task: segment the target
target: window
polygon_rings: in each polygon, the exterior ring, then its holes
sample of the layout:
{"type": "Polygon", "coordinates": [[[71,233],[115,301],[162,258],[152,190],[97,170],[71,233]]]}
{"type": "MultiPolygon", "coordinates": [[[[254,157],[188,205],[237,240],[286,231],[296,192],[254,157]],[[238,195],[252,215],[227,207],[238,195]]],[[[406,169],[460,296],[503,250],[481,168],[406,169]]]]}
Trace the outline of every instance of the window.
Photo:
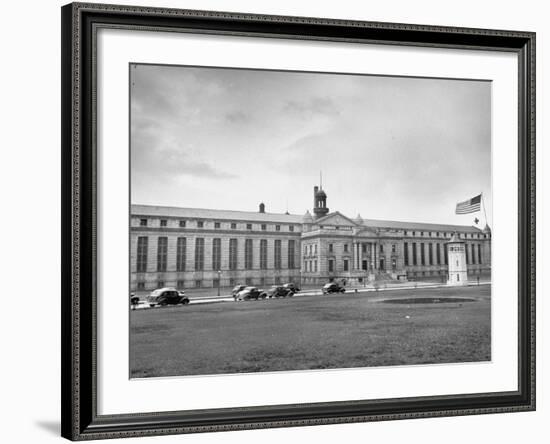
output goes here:
{"type": "Polygon", "coordinates": [[[294,230],[294,226],[292,225],[290,226],[289,227],[289,231],[293,232],[294,230]]]}
{"type": "Polygon", "coordinates": [[[203,228],[204,226],[204,222],[202,221],[197,221],[197,227],[199,228],[203,228]]]}
{"type": "Polygon", "coordinates": [[[180,220],[179,223],[179,227],[181,228],[185,228],[186,226],[186,221],[184,220],[180,220]]]}
{"type": "Polygon", "coordinates": [[[252,283],[252,278],[250,277],[246,277],[245,279],[245,283],[247,286],[251,286],[253,282],[252,283]]]}
{"type": "Polygon", "coordinates": [[[263,269],[267,269],[267,240],[263,239],[261,240],[260,241],[260,268],[263,269]]]}
{"type": "Polygon", "coordinates": [[[261,277],[260,280],[260,285],[263,286],[264,286],[266,282],[265,277],[261,277]]]}
{"type": "Polygon", "coordinates": [[[275,240],[274,253],[274,268],[276,269],[280,269],[281,267],[281,240],[279,239],[275,240]]]}
{"type": "Polygon", "coordinates": [[[413,264],[414,265],[416,266],[417,264],[417,243],[413,243],[412,246],[413,264]]]}
{"type": "Polygon", "coordinates": [[[396,253],[396,244],[392,244],[392,253],[396,253]]]}
{"type": "Polygon", "coordinates": [[[215,238],[213,239],[212,250],[212,267],[214,271],[220,271],[221,269],[221,239],[219,238],[215,238]]]}
{"type": "Polygon", "coordinates": [[[422,232],[424,231],[420,232],[420,236],[424,236],[424,232],[422,232]]]}
{"type": "Polygon", "coordinates": [[[235,229],[237,228],[237,224],[235,223],[231,223],[230,227],[232,228],[230,229],[235,229]]]}
{"type": "Polygon", "coordinates": [[[329,253],[333,253],[333,244],[329,244],[329,253]]]}
{"type": "Polygon", "coordinates": [[[291,269],[295,268],[295,240],[289,240],[288,243],[288,268],[291,269]]]}
{"type": "Polygon", "coordinates": [[[281,230],[281,226],[280,225],[276,225],[275,227],[276,231],[280,231],[281,230]]]}
{"type": "Polygon", "coordinates": [[[317,255],[317,244],[314,244],[314,255],[317,255]]]}
{"type": "Polygon", "coordinates": [[[433,245],[431,242],[428,247],[429,259],[429,265],[433,265],[433,245]]]}
{"type": "Polygon", "coordinates": [[[195,287],[197,288],[201,288],[202,285],[202,281],[200,280],[195,280],[195,287]]]}
{"type": "Polygon", "coordinates": [[[267,229],[267,228],[266,224],[261,224],[261,230],[266,231],[267,229]]]}
{"type": "Polygon", "coordinates": [[[253,268],[253,240],[251,239],[246,239],[245,242],[245,269],[249,270],[253,268]]]}
{"type": "Polygon", "coordinates": [[[195,243],[195,271],[200,271],[204,270],[204,238],[196,238],[195,243]]]}
{"type": "Polygon", "coordinates": [[[232,287],[236,285],[236,279],[234,278],[230,278],[229,281],[229,285],[232,287]]]}
{"type": "Polygon", "coordinates": [[[313,261],[314,269],[314,270],[312,271],[317,272],[317,260],[315,260],[313,261]]]}
{"type": "Polygon", "coordinates": [[[178,280],[177,283],[177,289],[183,289],[185,287],[184,282],[184,280],[178,280]]]}
{"type": "Polygon", "coordinates": [[[437,265],[440,265],[441,263],[441,244],[436,244],[436,251],[437,265]]]}
{"type": "Polygon", "coordinates": [[[221,223],[219,222],[215,222],[214,224],[214,228],[216,229],[220,229],[221,227],[221,223]]]}
{"type": "Polygon", "coordinates": [[[382,243],[381,245],[380,243],[379,248],[380,253],[383,253],[384,251],[384,247],[382,243]]]}
{"type": "Polygon", "coordinates": [[[332,259],[328,261],[329,272],[333,272],[334,270],[334,259],[333,261],[332,259]]]}
{"type": "Polygon", "coordinates": [[[409,259],[408,248],[408,244],[406,241],[404,244],[404,261],[406,266],[409,266],[409,259]]]}
{"type": "Polygon", "coordinates": [[[405,230],[404,233],[405,236],[409,235],[408,234],[407,230],[405,230]]]}
{"type": "Polygon", "coordinates": [[[167,268],[167,237],[158,237],[157,254],[157,272],[165,272],[167,268]]]}
{"type": "Polygon", "coordinates": [[[412,233],[412,236],[415,236],[416,234],[416,233],[414,230],[412,233]]]}
{"type": "Polygon", "coordinates": [[[147,272],[147,261],[148,241],[148,237],[138,237],[137,250],[137,272],[147,272]]]}
{"type": "Polygon", "coordinates": [[[144,290],[145,288],[145,282],[141,281],[137,283],[137,289],[140,290],[144,290]]]}
{"type": "Polygon", "coordinates": [[[482,262],[481,248],[481,244],[478,244],[478,263],[481,264],[482,262]]]}
{"type": "Polygon", "coordinates": [[[420,244],[421,261],[421,265],[425,265],[425,244],[423,243],[420,244]]]}
{"type": "Polygon", "coordinates": [[[281,278],[280,276],[276,276],[275,279],[275,284],[281,284],[281,278]]]}
{"type": "Polygon", "coordinates": [[[246,229],[248,230],[252,230],[252,225],[251,223],[247,223],[246,225],[246,229]]]}
{"type": "Polygon", "coordinates": [[[473,244],[471,244],[471,260],[472,264],[475,264],[475,245],[473,244]]]}
{"type": "Polygon", "coordinates": [[[236,270],[237,268],[237,239],[230,239],[229,242],[229,269],[232,270],[236,270]]]}
{"type": "Polygon", "coordinates": [[[347,253],[348,251],[348,244],[344,244],[344,252],[347,253]]]}
{"type": "Polygon", "coordinates": [[[444,257],[445,265],[449,264],[448,263],[448,252],[447,248],[444,248],[444,257]]]}
{"type": "Polygon", "coordinates": [[[367,245],[366,243],[362,243],[361,245],[362,251],[362,253],[365,253],[366,255],[367,251],[367,245]]]}
{"type": "Polygon", "coordinates": [[[140,219],[140,226],[147,226],[147,219],[140,219]]]}
{"type": "Polygon", "coordinates": [[[345,258],[343,262],[344,270],[345,271],[349,271],[349,261],[346,259],[345,258]]]}
{"type": "Polygon", "coordinates": [[[469,251],[467,247],[467,245],[465,245],[466,259],[466,264],[469,264],[470,262],[469,251]]]}
{"type": "Polygon", "coordinates": [[[186,265],[186,238],[184,237],[179,237],[177,238],[176,259],[176,267],[177,271],[185,271],[186,265]]]}
{"type": "Polygon", "coordinates": [[[161,219],[160,222],[160,226],[162,227],[166,227],[167,225],[167,220],[165,219],[161,219]]]}
{"type": "Polygon", "coordinates": [[[164,286],[164,281],[160,280],[158,280],[157,283],[157,288],[163,288],[164,286]]]}

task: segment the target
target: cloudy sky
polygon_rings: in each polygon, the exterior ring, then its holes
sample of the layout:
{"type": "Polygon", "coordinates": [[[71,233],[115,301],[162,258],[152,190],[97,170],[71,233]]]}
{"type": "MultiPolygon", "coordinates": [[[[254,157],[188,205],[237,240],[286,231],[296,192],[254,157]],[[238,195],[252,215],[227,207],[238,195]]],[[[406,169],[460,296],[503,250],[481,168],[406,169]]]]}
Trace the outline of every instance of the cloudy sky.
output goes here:
{"type": "Polygon", "coordinates": [[[319,183],[319,171],[323,173],[323,188],[328,195],[327,206],[351,217],[359,213],[364,218],[466,224],[471,226],[475,215],[455,216],[455,204],[483,192],[486,200],[488,219],[491,224],[491,86],[490,82],[395,77],[145,65],[131,65],[131,167],[132,203],[256,211],[259,202],[265,202],[267,211],[302,214],[312,207],[312,187],[319,183]]]}

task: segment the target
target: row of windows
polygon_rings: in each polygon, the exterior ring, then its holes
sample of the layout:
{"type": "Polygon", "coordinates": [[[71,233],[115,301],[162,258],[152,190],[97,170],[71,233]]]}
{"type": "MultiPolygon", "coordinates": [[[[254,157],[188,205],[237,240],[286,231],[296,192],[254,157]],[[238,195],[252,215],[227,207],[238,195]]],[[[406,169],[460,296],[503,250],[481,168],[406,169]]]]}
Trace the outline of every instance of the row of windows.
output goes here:
{"type": "MultiPolygon", "coordinates": [[[[293,232],[295,231],[295,225],[285,225],[275,224],[274,227],[275,231],[282,231],[282,229],[288,229],[288,231],[293,232]]],[[[260,224],[255,227],[253,223],[246,223],[246,229],[251,230],[259,226],[262,231],[267,231],[269,225],[265,224],[260,224]]],[[[139,224],[140,227],[145,227],[149,226],[150,219],[145,218],[141,218],[139,224]]],[[[190,221],[184,220],[178,220],[178,227],[185,228],[189,226],[190,221]]],[[[195,222],[195,228],[205,228],[205,221],[199,220],[197,221],[192,221],[195,222]]],[[[160,219],[160,227],[168,227],[168,219],[160,219]]],[[[232,229],[238,229],[239,225],[235,222],[231,222],[228,226],[232,229]]],[[[214,229],[222,229],[222,222],[214,222],[214,229]]],[[[225,223],[224,226],[225,229],[225,223]]]]}
{"type": "MultiPolygon", "coordinates": [[[[140,235],[137,239],[137,251],[136,272],[147,272],[148,252],[148,237],[140,235]]],[[[167,269],[168,237],[160,236],[157,241],[157,266],[156,271],[164,273],[167,269]]],[[[176,271],[185,271],[187,259],[187,238],[178,236],[176,246],[176,271]]],[[[194,253],[194,271],[202,271],[205,267],[205,238],[196,238],[194,253]]],[[[212,244],[212,270],[221,270],[221,263],[222,247],[220,238],[214,238],[212,244]]],[[[228,253],[229,261],[229,270],[236,270],[238,266],[238,239],[229,239],[229,249],[228,253]]],[[[245,258],[244,269],[253,269],[253,239],[245,239],[244,254],[245,258]]],[[[274,269],[282,269],[282,240],[276,239],[274,243],[274,269]]],[[[260,244],[260,269],[267,269],[268,244],[266,239],[261,239],[260,244]]],[[[296,241],[292,239],[288,241],[288,268],[295,268],[296,241]]]]}
{"type": "MultiPolygon", "coordinates": [[[[422,231],[419,232],[415,231],[411,231],[405,230],[404,233],[405,236],[417,236],[424,237],[422,236],[435,237],[451,237],[453,233],[445,232],[434,232],[430,231],[426,232],[422,231]]],[[[458,237],[462,239],[471,238],[475,238],[479,239],[483,238],[487,238],[487,234],[477,233],[469,233],[469,237],[467,233],[458,233],[458,237]]]]}
{"type": "MultiPolygon", "coordinates": [[[[409,256],[409,246],[406,241],[404,244],[404,261],[406,266],[413,265],[418,265],[417,249],[417,245],[420,245],[420,265],[441,265],[441,259],[442,257],[441,250],[443,250],[444,264],[448,265],[448,254],[446,249],[443,244],[423,243],[412,243],[412,265],[409,256]]],[[[467,264],[482,264],[481,244],[471,244],[470,248],[466,248],[466,260],[467,264]]]]}
{"type": "MultiPolygon", "coordinates": [[[[317,245],[315,244],[304,245],[304,256],[312,256],[317,255],[317,245]]],[[[350,244],[345,243],[347,244],[343,244],[343,253],[350,253],[350,244]]],[[[328,244],[328,249],[329,253],[334,253],[334,244],[328,244]]],[[[391,244],[391,252],[396,254],[397,248],[397,244],[391,244]]],[[[362,253],[367,253],[367,244],[362,242],[362,253]]],[[[380,243],[379,248],[380,253],[384,253],[384,245],[380,243]]]]}

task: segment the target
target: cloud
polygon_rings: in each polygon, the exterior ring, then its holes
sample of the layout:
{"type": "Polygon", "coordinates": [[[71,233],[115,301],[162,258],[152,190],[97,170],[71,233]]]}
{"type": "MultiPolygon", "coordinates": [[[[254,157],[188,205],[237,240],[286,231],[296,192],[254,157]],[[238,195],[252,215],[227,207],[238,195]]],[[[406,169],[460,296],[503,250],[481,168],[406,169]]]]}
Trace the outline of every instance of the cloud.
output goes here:
{"type": "Polygon", "coordinates": [[[286,101],[283,107],[284,112],[300,115],[303,117],[309,117],[315,115],[332,116],[336,116],[340,114],[338,107],[335,104],[330,98],[322,97],[314,97],[303,101],[292,100],[286,101]]]}
{"type": "Polygon", "coordinates": [[[235,123],[235,124],[248,122],[250,120],[250,116],[244,112],[243,111],[235,110],[236,111],[227,112],[224,116],[225,120],[231,123],[235,123]]]}

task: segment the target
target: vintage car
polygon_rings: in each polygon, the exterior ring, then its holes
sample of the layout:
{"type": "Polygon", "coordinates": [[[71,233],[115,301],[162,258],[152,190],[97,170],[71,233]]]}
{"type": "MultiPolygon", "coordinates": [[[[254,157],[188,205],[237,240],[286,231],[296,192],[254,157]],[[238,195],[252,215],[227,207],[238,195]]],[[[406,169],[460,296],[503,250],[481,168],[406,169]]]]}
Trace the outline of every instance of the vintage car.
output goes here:
{"type": "Polygon", "coordinates": [[[294,292],[288,288],[284,286],[276,285],[272,285],[266,292],[268,298],[274,298],[285,297],[289,296],[290,297],[294,295],[294,292]]]}
{"type": "Polygon", "coordinates": [[[238,292],[234,297],[235,301],[245,301],[253,299],[256,300],[260,299],[264,299],[268,296],[266,292],[255,287],[249,286],[238,292]]]}
{"type": "Polygon", "coordinates": [[[291,293],[296,293],[300,291],[300,289],[296,284],[292,283],[285,283],[283,286],[291,291],[293,292],[291,293]]]}
{"type": "Polygon", "coordinates": [[[130,303],[133,307],[134,306],[138,305],[140,300],[139,296],[136,296],[135,293],[131,293],[130,298],[130,303]]]}
{"type": "Polygon", "coordinates": [[[184,292],[177,290],[173,288],[160,288],[162,289],[157,289],[151,292],[151,294],[147,296],[146,300],[151,307],[160,306],[183,304],[185,305],[189,303],[189,298],[185,296],[184,292]]]}
{"type": "Polygon", "coordinates": [[[231,294],[231,295],[235,298],[237,294],[238,293],[246,288],[246,285],[237,285],[232,289],[231,294]]]}
{"type": "Polygon", "coordinates": [[[332,282],[325,284],[322,289],[323,294],[336,293],[343,293],[345,292],[345,288],[339,284],[335,282],[332,282]]]}

